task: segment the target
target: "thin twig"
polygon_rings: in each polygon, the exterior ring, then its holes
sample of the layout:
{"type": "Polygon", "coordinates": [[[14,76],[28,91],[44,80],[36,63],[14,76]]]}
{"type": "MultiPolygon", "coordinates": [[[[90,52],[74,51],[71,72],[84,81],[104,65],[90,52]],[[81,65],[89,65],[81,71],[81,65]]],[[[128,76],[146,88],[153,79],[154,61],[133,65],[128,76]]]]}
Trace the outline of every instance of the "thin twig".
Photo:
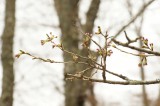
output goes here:
{"type": "Polygon", "coordinates": [[[135,50],[146,53],[155,55],[156,56],[160,56],[160,52],[157,52],[144,49],[133,46],[126,44],[128,43],[123,43],[118,41],[114,39],[115,40],[111,40],[118,45],[129,48],[135,50]]]}
{"type": "Polygon", "coordinates": [[[153,2],[157,0],[151,0],[143,6],[135,16],[131,18],[131,20],[120,29],[119,29],[112,39],[114,39],[119,36],[120,33],[122,32],[131,24],[136,20],[137,20],[138,17],[145,11],[147,7],[153,3],[153,2]]]}
{"type": "Polygon", "coordinates": [[[105,83],[110,84],[125,85],[144,85],[155,84],[159,84],[160,83],[160,79],[151,80],[147,81],[134,80],[122,81],[117,81],[109,80],[97,79],[84,76],[82,77],[70,74],[66,74],[66,78],[69,78],[67,77],[71,78],[84,80],[94,82],[105,83]]]}

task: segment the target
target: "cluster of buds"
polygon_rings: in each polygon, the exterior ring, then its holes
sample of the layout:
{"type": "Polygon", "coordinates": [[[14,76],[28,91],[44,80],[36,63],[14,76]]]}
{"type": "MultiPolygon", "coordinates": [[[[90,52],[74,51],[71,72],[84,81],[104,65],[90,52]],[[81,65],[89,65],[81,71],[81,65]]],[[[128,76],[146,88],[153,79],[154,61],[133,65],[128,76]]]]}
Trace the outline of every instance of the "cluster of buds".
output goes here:
{"type": "Polygon", "coordinates": [[[86,36],[92,37],[92,34],[88,33],[85,33],[85,37],[86,36]]]}
{"type": "Polygon", "coordinates": [[[48,42],[54,43],[53,44],[52,48],[58,47],[59,48],[62,50],[63,48],[62,43],[58,44],[57,44],[53,41],[55,37],[56,38],[58,37],[51,34],[53,33],[50,33],[50,35],[46,34],[47,38],[48,39],[42,40],[41,41],[41,45],[43,45],[48,42]]]}
{"type": "MultiPolygon", "coordinates": [[[[152,51],[153,51],[153,43],[149,43],[148,41],[149,40],[143,37],[141,37],[142,44],[143,44],[142,48],[148,49],[152,51]]],[[[140,64],[139,62],[138,66],[143,67],[141,66],[147,65],[147,58],[145,54],[146,53],[141,53],[140,56],[140,64]]]]}
{"type": "Polygon", "coordinates": [[[141,67],[145,65],[147,65],[147,59],[145,55],[145,53],[141,53],[140,56],[140,64],[139,62],[138,66],[141,67]]]}
{"type": "Polygon", "coordinates": [[[102,56],[112,56],[110,55],[114,52],[111,50],[101,49],[97,49],[98,54],[102,56]]]}
{"type": "Polygon", "coordinates": [[[90,54],[89,53],[88,58],[92,60],[96,60],[96,56],[90,54]]]}
{"type": "Polygon", "coordinates": [[[148,43],[148,39],[146,39],[143,37],[142,36],[141,40],[143,44],[142,48],[145,48],[150,50],[153,51],[153,43],[148,44],[150,43],[148,43]]]}
{"type": "Polygon", "coordinates": [[[83,40],[82,46],[84,47],[88,47],[89,45],[90,40],[92,36],[92,34],[86,33],[85,32],[85,36],[83,40]]]}
{"type": "Polygon", "coordinates": [[[98,26],[98,31],[94,33],[98,35],[101,34],[102,34],[101,28],[102,27],[98,26]]]}
{"type": "Polygon", "coordinates": [[[78,60],[78,56],[74,54],[72,56],[74,62],[77,62],[78,60]]]}
{"type": "Polygon", "coordinates": [[[63,47],[62,43],[58,44],[55,44],[51,47],[53,48],[57,47],[61,49],[62,51],[63,47]]]}
{"type": "Polygon", "coordinates": [[[21,50],[19,50],[20,52],[14,56],[17,58],[18,58],[23,54],[25,54],[25,52],[21,50]]]}
{"type": "Polygon", "coordinates": [[[41,45],[43,45],[48,42],[50,42],[55,38],[56,38],[58,37],[51,34],[53,33],[50,33],[50,36],[47,34],[46,33],[47,39],[43,40],[41,40],[41,45]]]}

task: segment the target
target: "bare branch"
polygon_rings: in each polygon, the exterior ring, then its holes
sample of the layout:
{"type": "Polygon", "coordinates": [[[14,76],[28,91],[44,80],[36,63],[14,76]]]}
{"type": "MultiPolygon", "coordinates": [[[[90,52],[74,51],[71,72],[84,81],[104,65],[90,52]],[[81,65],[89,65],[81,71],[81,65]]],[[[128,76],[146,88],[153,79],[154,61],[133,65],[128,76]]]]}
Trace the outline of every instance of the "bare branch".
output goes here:
{"type": "Polygon", "coordinates": [[[144,85],[155,84],[159,84],[160,83],[160,79],[153,80],[147,81],[134,80],[122,81],[117,81],[109,80],[97,79],[84,76],[82,77],[75,75],[70,74],[66,74],[65,76],[67,81],[68,77],[70,79],[77,79],[89,81],[94,82],[105,83],[110,84],[125,85],[144,85]]]}
{"type": "Polygon", "coordinates": [[[114,39],[112,41],[118,45],[129,48],[135,50],[142,52],[144,52],[150,54],[154,54],[156,56],[160,56],[160,52],[152,51],[140,48],[133,46],[127,44],[129,43],[123,43],[118,41],[114,39]]]}
{"type": "Polygon", "coordinates": [[[122,32],[131,24],[145,11],[147,7],[153,3],[153,2],[157,0],[150,0],[149,2],[144,5],[134,17],[132,17],[130,21],[119,30],[117,32],[112,39],[114,39],[119,36],[120,33],[122,32]]]}
{"type": "Polygon", "coordinates": [[[150,56],[160,56],[160,52],[155,52],[153,49],[153,43],[150,43],[147,38],[142,37],[138,37],[132,40],[128,37],[127,33],[125,31],[125,34],[127,41],[126,43],[121,42],[111,38],[112,37],[107,34],[108,33],[104,34],[101,31],[100,25],[96,34],[96,35],[101,36],[105,38],[105,46],[103,47],[98,43],[96,41],[92,40],[92,35],[88,33],[85,34],[85,39],[83,43],[81,44],[85,44],[84,49],[85,47],[88,51],[88,56],[83,56],[82,54],[78,54],[67,50],[64,48],[62,43],[58,44],[54,42],[54,39],[58,38],[51,33],[49,34],[51,35],[46,34],[46,38],[47,37],[45,40],[41,40],[41,45],[43,45],[47,43],[49,43],[53,44],[52,47],[53,48],[57,47],[58,48],[62,50],[64,52],[68,54],[72,57],[70,60],[63,62],[55,61],[50,59],[46,59],[39,57],[33,55],[29,53],[22,50],[20,50],[20,53],[15,56],[18,58],[24,54],[29,56],[33,59],[42,60],[40,61],[52,63],[77,64],[81,64],[86,65],[86,68],[82,70],[78,70],[78,72],[74,74],[72,74],[66,73],[65,77],[67,78],[65,79],[71,80],[78,79],[85,80],[93,82],[99,82],[112,84],[131,85],[138,85],[151,84],[155,84],[160,82],[160,79],[156,80],[149,81],[137,80],[133,80],[124,75],[113,72],[108,70],[106,65],[107,63],[107,57],[111,56],[112,52],[113,54],[112,48],[115,48],[120,51],[125,53],[130,54],[134,56],[139,56],[141,60],[141,61],[138,65],[142,67],[144,66],[142,65],[147,65],[147,57],[150,56]],[[97,55],[96,56],[91,54],[90,51],[89,45],[87,45],[88,41],[92,41],[99,47],[96,52],[97,55]],[[118,48],[116,45],[120,45],[121,46],[134,50],[141,52],[139,54],[135,54],[130,52],[127,52],[118,48]],[[107,80],[106,76],[106,72],[107,73],[122,79],[126,81],[121,81],[107,80]],[[97,71],[98,71],[102,72],[102,78],[104,79],[96,79],[92,78],[93,75],[97,73],[97,71]],[[138,40],[142,41],[143,46],[141,47],[137,47],[129,45],[138,41],[138,40]],[[84,73],[90,71],[94,69],[96,69],[96,72],[92,74],[89,76],[85,76],[84,73]],[[97,62],[96,59],[99,55],[101,59],[100,63],[97,62]],[[115,45],[111,44],[112,40],[115,44],[117,44],[115,45]]]}

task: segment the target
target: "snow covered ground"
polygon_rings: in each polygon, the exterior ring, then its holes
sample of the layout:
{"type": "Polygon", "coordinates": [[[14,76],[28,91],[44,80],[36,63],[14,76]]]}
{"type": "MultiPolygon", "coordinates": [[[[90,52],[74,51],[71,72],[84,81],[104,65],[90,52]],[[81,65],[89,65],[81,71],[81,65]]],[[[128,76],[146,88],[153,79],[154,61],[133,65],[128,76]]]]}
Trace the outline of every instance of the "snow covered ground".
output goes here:
{"type": "MultiPolygon", "coordinates": [[[[36,106],[34,105],[43,106],[64,106],[63,85],[63,64],[51,64],[33,60],[26,56],[22,56],[21,58],[15,61],[15,71],[16,75],[14,99],[14,106],[36,106]]],[[[14,53],[16,53],[21,49],[29,52],[38,56],[48,58],[52,58],[55,60],[63,61],[62,54],[60,50],[56,49],[52,49],[50,44],[45,45],[41,47],[40,40],[45,38],[45,34],[51,32],[55,35],[61,36],[60,31],[58,27],[59,22],[57,17],[56,12],[53,6],[53,0],[25,0],[17,0],[16,4],[17,4],[16,18],[17,22],[16,25],[16,29],[14,41],[14,53]]],[[[132,86],[112,85],[97,83],[95,83],[95,89],[96,97],[100,106],[142,106],[141,90],[141,86],[132,86]]],[[[125,0],[102,0],[100,8],[97,19],[95,23],[95,30],[97,25],[101,26],[104,32],[111,26],[113,27],[109,30],[109,34],[112,35],[123,25],[129,20],[129,15],[126,9],[126,5],[125,0]]],[[[138,65],[138,58],[118,52],[119,51],[114,50],[114,54],[108,59],[107,68],[116,72],[121,73],[128,76],[132,78],[140,79],[140,73],[138,65]]],[[[160,1],[157,0],[154,4],[150,6],[144,16],[144,23],[142,31],[143,35],[149,39],[149,41],[154,43],[158,51],[160,47],[159,40],[160,42],[160,13],[160,1]]],[[[159,78],[160,74],[160,58],[154,57],[148,59],[149,64],[145,68],[146,79],[155,79],[159,78]]],[[[148,85],[147,88],[147,92],[150,100],[155,101],[158,96],[158,85],[148,85]]],[[[83,23],[85,22],[85,14],[88,8],[88,5],[90,1],[82,0],[79,14],[81,18],[83,23]]],[[[4,0],[0,0],[0,36],[3,30],[4,24],[4,0]]],[[[141,0],[134,2],[134,13],[136,13],[141,5],[141,0]]],[[[133,38],[135,37],[135,33],[133,31],[133,26],[132,26],[126,30],[129,35],[133,38]]],[[[123,33],[118,39],[124,41],[123,33]]],[[[2,68],[0,65],[0,78],[2,78],[2,68]]],[[[113,76],[107,75],[108,79],[115,79],[113,76]]],[[[2,84],[0,81],[0,85],[2,84]]],[[[59,42],[59,40],[56,41],[59,42]]]]}

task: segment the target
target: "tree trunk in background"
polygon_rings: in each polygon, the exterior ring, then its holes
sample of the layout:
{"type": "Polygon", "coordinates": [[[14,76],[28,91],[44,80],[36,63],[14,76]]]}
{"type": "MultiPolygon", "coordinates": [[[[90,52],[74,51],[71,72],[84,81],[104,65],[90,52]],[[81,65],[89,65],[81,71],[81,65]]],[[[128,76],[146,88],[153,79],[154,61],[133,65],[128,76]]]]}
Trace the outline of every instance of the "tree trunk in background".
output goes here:
{"type": "Polygon", "coordinates": [[[14,82],[14,78],[13,61],[14,63],[13,54],[13,41],[15,25],[15,0],[6,0],[5,17],[5,25],[4,30],[2,36],[2,55],[1,53],[2,60],[3,72],[2,89],[2,94],[0,100],[0,106],[12,106],[13,104],[13,94],[14,82]]]}
{"type": "MultiPolygon", "coordinates": [[[[145,85],[142,85],[142,92],[143,96],[142,94],[143,98],[143,105],[145,106],[149,106],[149,103],[147,94],[145,85]]],[[[142,15],[141,23],[139,24],[141,24],[139,28],[138,27],[137,29],[137,33],[140,37],[142,34],[141,33],[143,21],[143,17],[142,15]],[[139,29],[139,32],[138,30],[139,29]]],[[[145,71],[143,67],[140,67],[141,80],[142,79],[144,82],[145,78],[145,71]]],[[[140,47],[142,47],[143,46],[141,40],[140,43],[140,47]]],[[[140,61],[141,61],[141,60],[140,59],[140,61]]]]}
{"type": "MultiPolygon", "coordinates": [[[[136,23],[134,23],[135,25],[135,33],[136,33],[138,37],[142,36],[142,29],[143,21],[144,15],[143,17],[144,12],[140,14],[142,14],[141,18],[140,16],[140,21],[139,25],[136,25],[136,23]]],[[[145,106],[149,106],[148,96],[147,95],[145,85],[142,85],[142,95],[143,99],[142,97],[143,101],[143,105],[145,106]]],[[[131,2],[132,1],[126,0],[127,3],[128,11],[131,19],[133,16],[133,6],[131,2]]],[[[145,80],[145,71],[143,67],[140,67],[140,71],[141,79],[144,80],[145,80]]],[[[142,47],[143,46],[141,41],[140,40],[139,46],[142,47]]],[[[142,1],[143,3],[143,7],[145,7],[144,4],[145,6],[145,2],[143,1],[142,1]]],[[[140,57],[139,60],[140,61],[141,61],[140,57]]],[[[140,51],[139,53],[141,53],[140,51]]]]}
{"type": "MultiPolygon", "coordinates": [[[[76,24],[78,19],[79,19],[78,14],[78,6],[79,0],[53,0],[55,1],[55,5],[59,19],[61,31],[63,36],[62,35],[62,40],[64,48],[68,50],[79,54],[84,56],[88,56],[88,53],[86,49],[79,49],[78,46],[80,42],[83,39],[79,39],[80,37],[79,31],[75,25],[76,24]]],[[[65,106],[84,106],[84,104],[87,98],[92,106],[96,106],[96,102],[93,91],[93,84],[80,80],[76,80],[72,81],[65,81],[65,106]]],[[[83,26],[83,30],[86,32],[92,33],[92,30],[94,26],[94,21],[96,18],[100,2],[100,0],[93,0],[91,3],[91,4],[87,13],[87,21],[85,25],[83,26]]],[[[78,71],[81,71],[87,67],[85,65],[65,64],[64,72],[70,73],[74,73],[78,71]]],[[[65,61],[72,60],[72,56],[69,55],[65,53],[63,54],[64,60],[65,61]]],[[[90,74],[92,73],[87,73],[90,74]]]]}
{"type": "MultiPolygon", "coordinates": [[[[145,85],[142,85],[142,90],[143,102],[143,106],[149,106],[149,103],[147,94],[145,85]]],[[[139,37],[142,36],[142,32],[143,18],[143,13],[142,16],[140,19],[140,25],[139,26],[135,26],[135,30],[137,34],[139,37]]],[[[140,67],[140,73],[142,82],[143,81],[145,80],[145,71],[143,67],[140,67]]],[[[142,47],[143,45],[141,41],[140,42],[139,46],[142,47]]],[[[141,61],[141,60],[142,59],[138,60],[141,61]]],[[[141,53],[141,52],[140,51],[140,53],[141,53]]]]}
{"type": "Polygon", "coordinates": [[[160,106],[160,84],[159,86],[159,90],[158,88],[159,92],[158,97],[156,101],[155,102],[155,106],[160,106]]]}
{"type": "MultiPolygon", "coordinates": [[[[145,85],[142,85],[142,92],[143,96],[142,94],[143,98],[143,105],[145,106],[149,106],[149,103],[147,94],[145,85]]],[[[143,80],[145,80],[145,76],[144,69],[143,67],[140,68],[141,78],[143,80]]]]}

